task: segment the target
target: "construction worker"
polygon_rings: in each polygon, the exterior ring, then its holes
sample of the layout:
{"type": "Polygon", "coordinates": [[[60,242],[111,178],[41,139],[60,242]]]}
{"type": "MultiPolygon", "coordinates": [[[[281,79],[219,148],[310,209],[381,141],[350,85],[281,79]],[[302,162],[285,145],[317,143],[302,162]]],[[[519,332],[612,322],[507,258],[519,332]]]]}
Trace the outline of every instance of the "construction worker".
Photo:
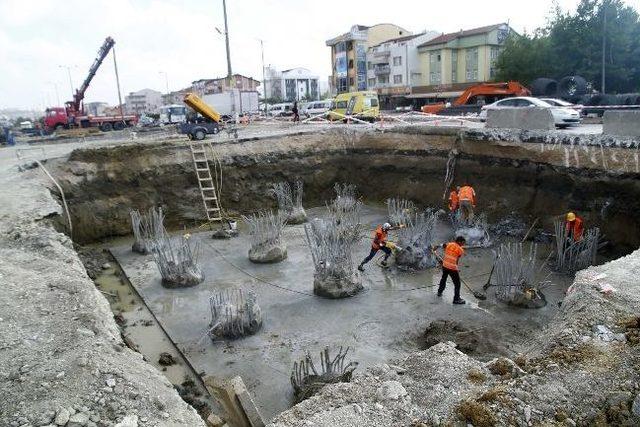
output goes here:
{"type": "Polygon", "coordinates": [[[386,262],[389,257],[392,253],[391,248],[387,244],[388,232],[394,229],[401,228],[402,226],[397,227],[393,227],[388,223],[384,223],[376,228],[373,239],[372,244],[371,250],[368,256],[362,261],[358,267],[358,271],[364,271],[364,265],[370,261],[380,249],[385,253],[385,255],[381,265],[386,266],[386,262]]]}
{"type": "Polygon", "coordinates": [[[458,194],[459,200],[459,206],[461,210],[463,218],[466,220],[470,220],[473,219],[474,213],[474,209],[476,205],[476,194],[473,188],[465,182],[465,185],[459,188],[458,194]]]}
{"type": "Polygon", "coordinates": [[[444,250],[444,256],[441,262],[443,272],[442,275],[437,293],[438,297],[441,297],[445,289],[447,279],[450,275],[454,284],[454,295],[453,304],[464,304],[467,302],[460,297],[461,279],[460,281],[458,261],[460,257],[464,255],[464,251],[463,247],[466,241],[464,237],[459,236],[453,241],[442,245],[444,250]]]}
{"type": "Polygon", "coordinates": [[[584,229],[583,220],[579,217],[573,212],[570,212],[566,214],[565,230],[567,238],[570,240],[577,242],[582,240],[584,229]]]}
{"type": "Polygon", "coordinates": [[[459,198],[458,194],[460,190],[459,186],[455,188],[457,189],[452,189],[450,193],[448,201],[449,201],[449,209],[452,214],[455,214],[459,206],[459,198]]]}

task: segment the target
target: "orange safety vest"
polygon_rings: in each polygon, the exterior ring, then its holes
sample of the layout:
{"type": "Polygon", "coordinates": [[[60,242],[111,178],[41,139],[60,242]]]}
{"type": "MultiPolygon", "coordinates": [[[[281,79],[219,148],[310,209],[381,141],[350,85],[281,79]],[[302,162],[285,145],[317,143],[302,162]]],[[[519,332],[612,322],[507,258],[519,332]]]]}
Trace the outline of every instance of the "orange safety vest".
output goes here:
{"type": "Polygon", "coordinates": [[[459,200],[461,201],[466,200],[470,201],[475,207],[475,197],[476,195],[474,189],[470,186],[464,186],[460,188],[459,195],[459,200]]]}
{"type": "Polygon", "coordinates": [[[449,207],[450,211],[454,211],[458,208],[459,200],[458,193],[454,190],[453,189],[450,193],[449,200],[449,207]]]}
{"type": "Polygon", "coordinates": [[[443,263],[443,267],[451,270],[458,271],[458,260],[464,253],[464,249],[460,245],[455,242],[450,242],[445,246],[443,263]]]}
{"type": "Polygon", "coordinates": [[[576,219],[573,221],[567,221],[565,228],[567,236],[571,236],[574,241],[578,241],[582,240],[584,230],[583,221],[580,217],[576,216],[576,219]]]}
{"type": "Polygon", "coordinates": [[[378,226],[375,231],[372,246],[373,249],[378,250],[386,242],[388,234],[388,232],[383,230],[382,226],[378,226]]]}

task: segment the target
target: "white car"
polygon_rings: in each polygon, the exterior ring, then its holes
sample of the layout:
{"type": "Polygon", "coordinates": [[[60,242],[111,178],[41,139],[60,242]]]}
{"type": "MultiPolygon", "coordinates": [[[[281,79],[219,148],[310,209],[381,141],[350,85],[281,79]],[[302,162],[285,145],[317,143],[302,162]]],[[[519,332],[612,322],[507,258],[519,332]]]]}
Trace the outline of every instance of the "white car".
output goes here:
{"type": "Polygon", "coordinates": [[[580,123],[580,116],[578,112],[570,108],[554,106],[549,103],[537,98],[529,97],[513,97],[503,99],[488,105],[483,106],[479,115],[480,121],[486,121],[488,110],[495,110],[505,108],[527,108],[538,107],[550,109],[552,115],[556,126],[560,128],[580,123]]]}
{"type": "Polygon", "coordinates": [[[579,114],[584,106],[580,104],[574,104],[564,100],[555,98],[540,98],[541,100],[546,102],[554,106],[572,109],[572,110],[576,110],[579,114]]]}
{"type": "Polygon", "coordinates": [[[308,117],[326,113],[328,112],[331,106],[332,100],[314,101],[307,103],[303,110],[302,109],[302,114],[308,117]]]}

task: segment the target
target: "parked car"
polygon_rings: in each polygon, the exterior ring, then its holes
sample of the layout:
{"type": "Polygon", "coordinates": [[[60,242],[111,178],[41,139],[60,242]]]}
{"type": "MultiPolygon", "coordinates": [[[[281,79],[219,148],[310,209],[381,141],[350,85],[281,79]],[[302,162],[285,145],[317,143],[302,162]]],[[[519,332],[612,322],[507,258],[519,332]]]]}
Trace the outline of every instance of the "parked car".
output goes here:
{"type": "Polygon", "coordinates": [[[574,104],[569,102],[561,99],[553,98],[538,98],[548,103],[553,106],[567,108],[577,111],[579,113],[581,113],[583,106],[584,105],[574,104]]]}
{"type": "Polygon", "coordinates": [[[330,98],[329,100],[315,101],[307,103],[305,107],[303,108],[302,112],[306,117],[310,117],[328,112],[331,106],[332,101],[330,98]]]}
{"type": "Polygon", "coordinates": [[[293,103],[282,103],[278,104],[271,105],[268,111],[268,115],[275,117],[285,117],[293,115],[292,109],[293,107],[293,103]]]}
{"type": "Polygon", "coordinates": [[[480,121],[486,121],[487,117],[487,112],[490,110],[498,110],[504,108],[529,108],[536,107],[549,109],[554,119],[555,125],[560,128],[567,127],[573,124],[580,124],[580,116],[578,112],[572,109],[564,107],[558,107],[537,98],[529,97],[513,97],[500,100],[491,104],[483,106],[479,115],[480,121]]]}

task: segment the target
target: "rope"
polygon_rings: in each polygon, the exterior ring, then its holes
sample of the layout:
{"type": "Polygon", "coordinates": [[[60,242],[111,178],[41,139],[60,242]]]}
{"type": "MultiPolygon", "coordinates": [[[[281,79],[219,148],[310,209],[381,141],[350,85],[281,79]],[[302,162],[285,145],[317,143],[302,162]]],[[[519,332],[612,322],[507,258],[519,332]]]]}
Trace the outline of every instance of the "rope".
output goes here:
{"type": "Polygon", "coordinates": [[[278,285],[256,276],[238,266],[231,261],[220,251],[216,248],[210,243],[206,243],[209,247],[215,251],[223,260],[236,269],[246,275],[258,281],[270,286],[286,291],[303,295],[310,296],[314,297],[315,295],[311,293],[296,290],[288,288],[278,285]]]}

